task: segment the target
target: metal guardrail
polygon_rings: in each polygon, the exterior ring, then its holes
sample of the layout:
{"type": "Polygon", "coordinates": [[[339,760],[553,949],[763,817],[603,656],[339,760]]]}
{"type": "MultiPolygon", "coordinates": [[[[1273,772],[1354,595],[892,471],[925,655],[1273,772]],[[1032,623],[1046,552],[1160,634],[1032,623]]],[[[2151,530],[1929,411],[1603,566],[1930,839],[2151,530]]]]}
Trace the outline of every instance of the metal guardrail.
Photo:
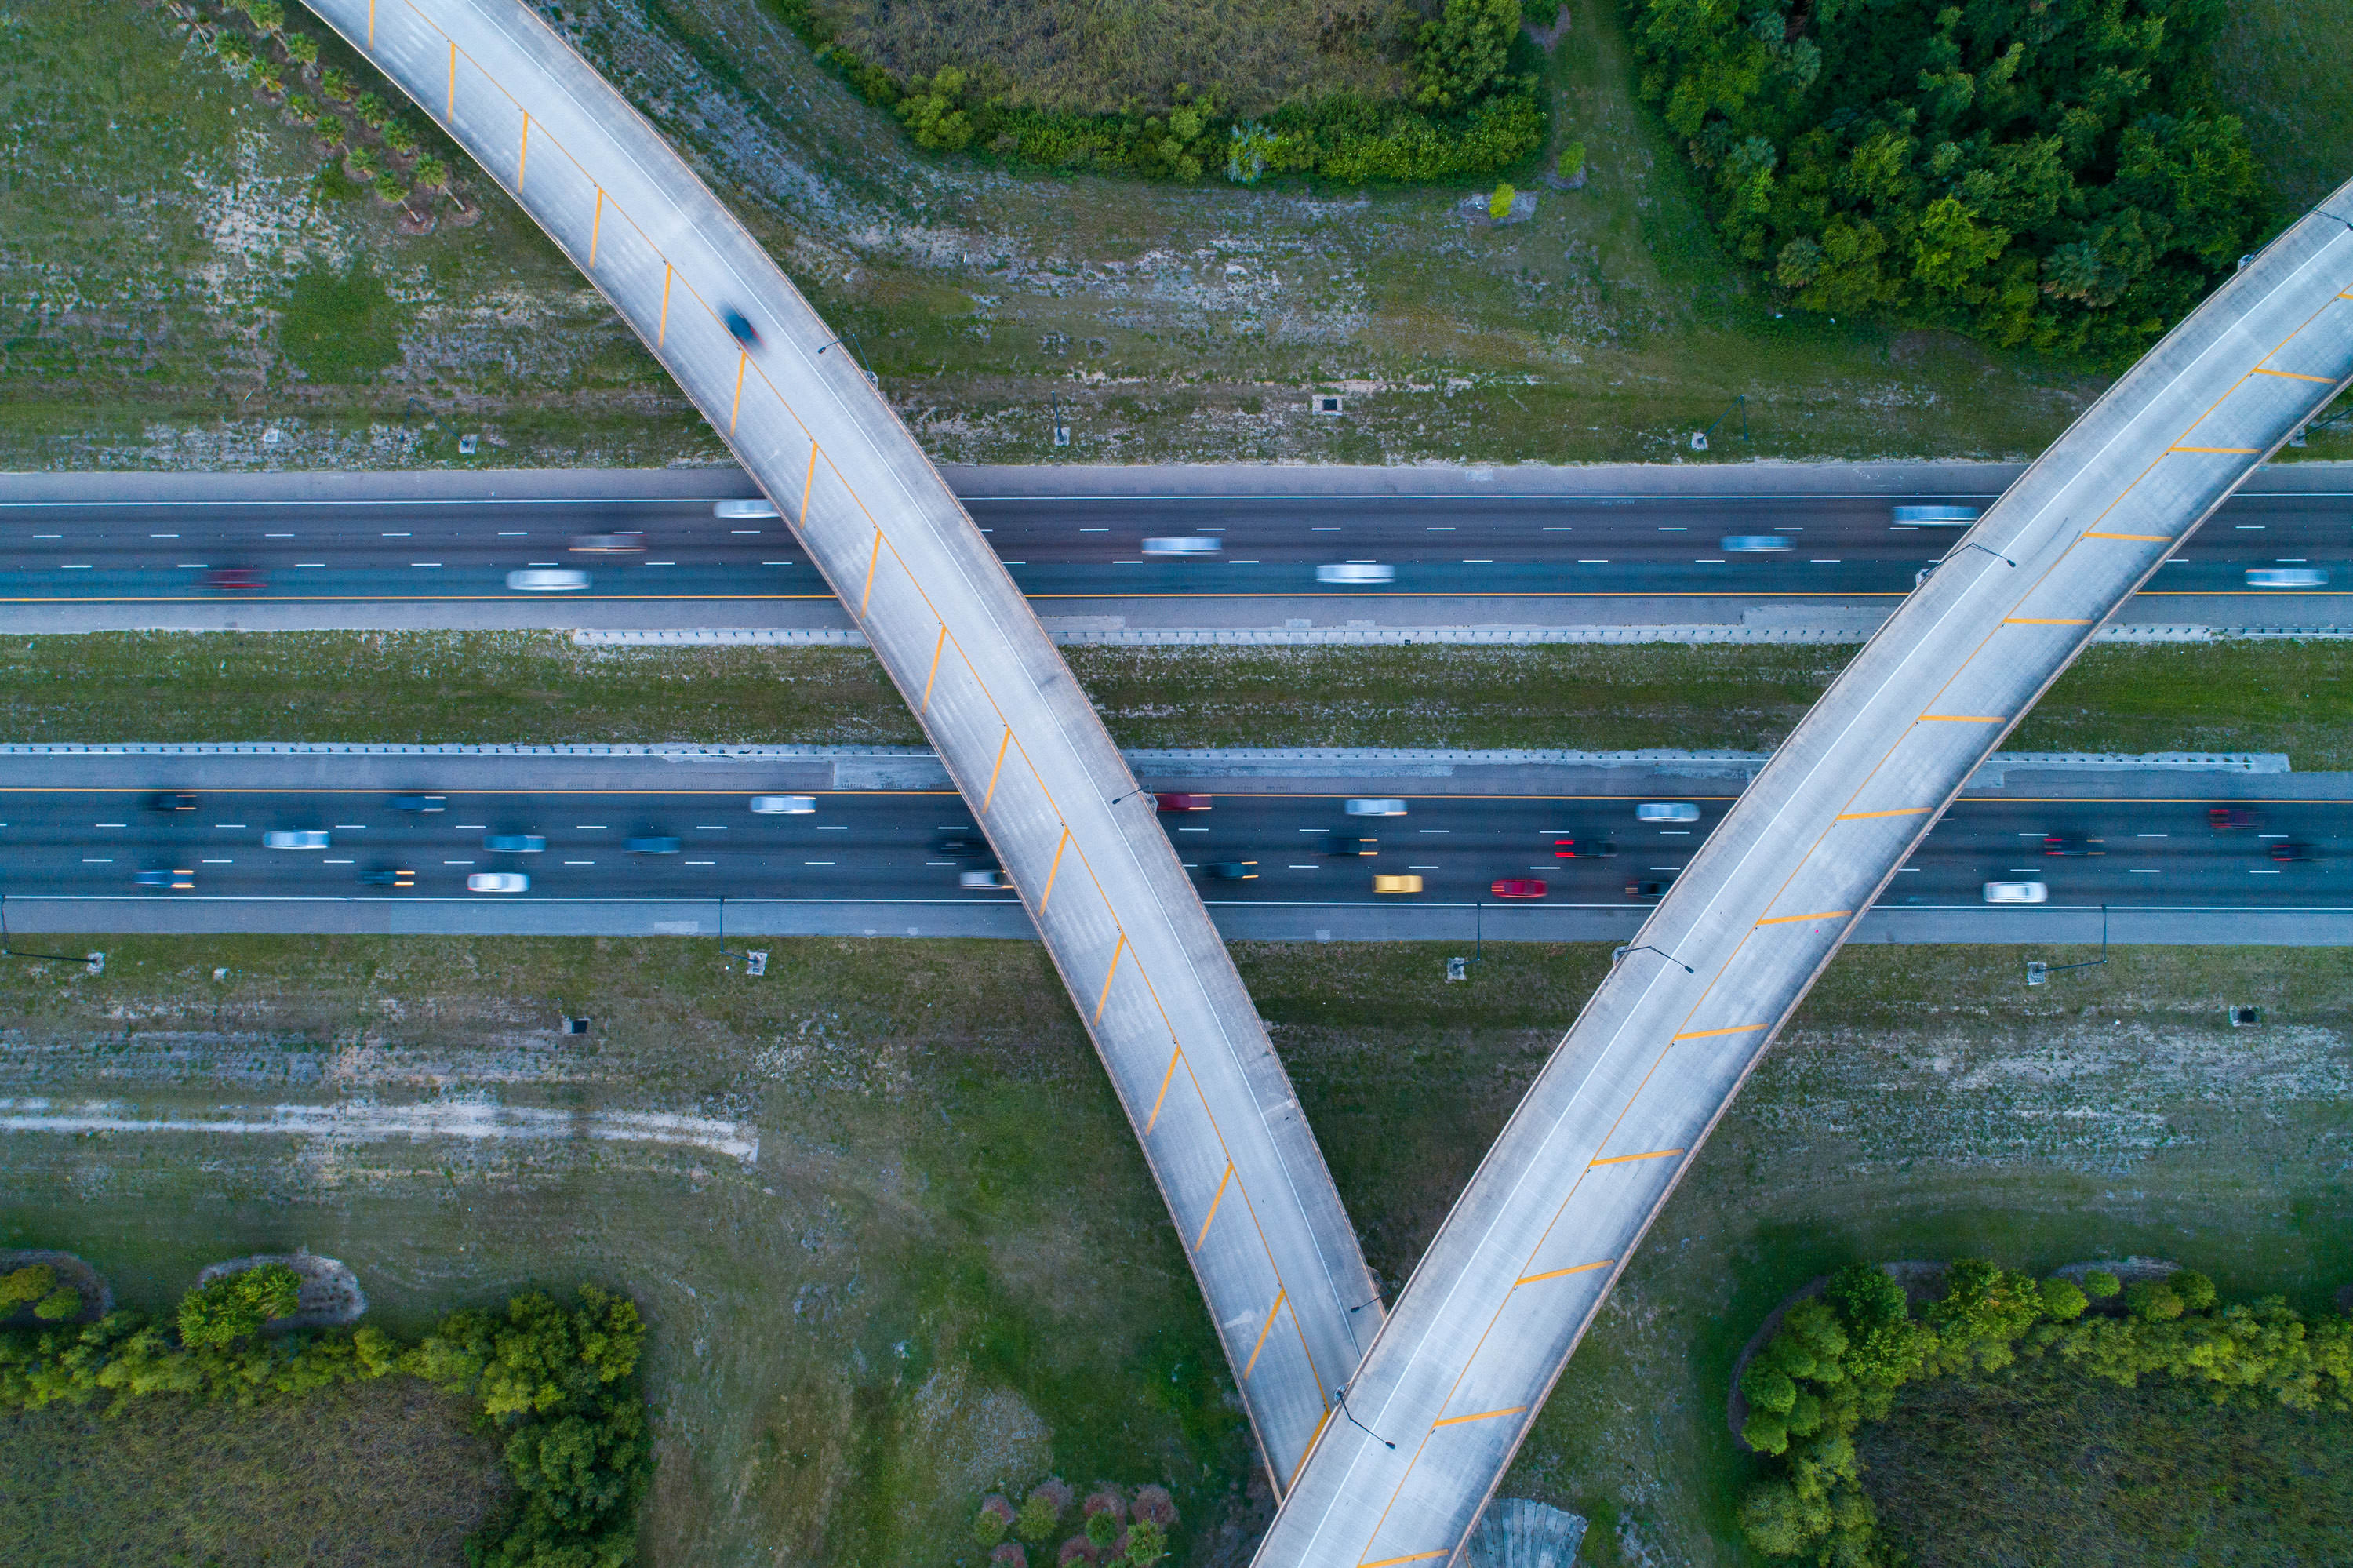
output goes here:
{"type": "Polygon", "coordinates": [[[1254,1560],[1264,1568],[1388,1568],[1453,1559],[1602,1300],[1761,1054],[1872,902],[2000,743],[2116,610],[2263,460],[2353,377],[2353,183],[2251,261],[2126,375],[1991,506],[1833,683],[1703,845],[1568,1031],[1434,1239],[1345,1394],[1346,1421],[1327,1425],[1254,1560]]]}

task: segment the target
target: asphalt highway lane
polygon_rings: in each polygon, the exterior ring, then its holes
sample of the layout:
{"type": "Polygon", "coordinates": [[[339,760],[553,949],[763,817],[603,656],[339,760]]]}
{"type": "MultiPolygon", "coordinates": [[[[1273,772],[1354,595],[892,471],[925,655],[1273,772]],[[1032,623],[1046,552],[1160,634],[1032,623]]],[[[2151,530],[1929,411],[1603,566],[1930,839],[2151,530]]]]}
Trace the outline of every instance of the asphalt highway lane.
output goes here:
{"type": "MultiPolygon", "coordinates": [[[[150,790],[0,793],[0,890],[16,896],[464,897],[470,874],[516,871],[530,877],[529,892],[478,898],[944,898],[1014,903],[1012,893],[960,887],[961,874],[997,866],[956,794],[916,791],[818,793],[809,814],[754,815],[747,792],[449,793],[438,812],[396,811],[384,792],[218,791],[197,794],[185,809],[154,810],[150,790]],[[263,835],[277,829],[324,832],[321,849],[269,849],[263,835]],[[519,854],[484,847],[494,834],[541,835],[545,849],[519,854]],[[364,873],[411,872],[407,891],[362,885],[364,873]],[[178,873],[183,888],[140,886],[139,873],[178,873]],[[631,838],[676,841],[669,853],[632,853],[631,838]]],[[[1619,906],[1655,901],[1654,887],[1671,885],[1732,802],[1729,796],[1684,796],[1701,815],[1688,823],[1639,821],[1630,796],[1403,796],[1403,816],[1349,817],[1344,796],[1215,794],[1208,810],[1162,813],[1159,821],[1213,902],[1445,904],[1493,901],[1497,880],[1541,881],[1546,903],[1619,906]],[[1376,895],[1375,875],[1419,875],[1419,894],[1376,895]],[[1335,844],[1366,837],[1374,854],[1335,854],[1335,844]]],[[[2052,905],[2246,907],[2353,905],[2353,800],[2230,801],[2258,819],[2240,828],[2213,828],[2203,800],[1964,800],[1941,821],[1883,900],[1883,905],[1978,905],[1984,882],[2042,881],[2052,905]]]]}
{"type": "MultiPolygon", "coordinates": [[[[1754,597],[1901,594],[1952,546],[1959,529],[1894,522],[1894,504],[1988,504],[1987,495],[1662,497],[1366,495],[974,496],[967,505],[1022,591],[1030,598],[1699,594],[1754,597]],[[1216,542],[1216,554],[1174,560],[1146,552],[1145,540],[1187,535],[1216,542]],[[1388,583],[1322,584],[1315,567],[1352,564],[1389,567],[1388,583]],[[1783,551],[1726,549],[1737,538],[1783,540],[1783,551]]],[[[437,600],[539,597],[509,588],[507,573],[535,568],[586,571],[589,586],[572,599],[692,600],[833,597],[779,520],[715,518],[710,500],[605,501],[506,499],[411,502],[0,503],[0,602],[147,599],[437,600]],[[620,549],[579,547],[620,534],[620,549]]],[[[2237,496],[2179,550],[2150,593],[2338,593],[2353,586],[2353,496],[2305,493],[2237,496]],[[2244,574],[2257,567],[2320,571],[2327,582],[2296,589],[2250,590],[2244,574]]]]}

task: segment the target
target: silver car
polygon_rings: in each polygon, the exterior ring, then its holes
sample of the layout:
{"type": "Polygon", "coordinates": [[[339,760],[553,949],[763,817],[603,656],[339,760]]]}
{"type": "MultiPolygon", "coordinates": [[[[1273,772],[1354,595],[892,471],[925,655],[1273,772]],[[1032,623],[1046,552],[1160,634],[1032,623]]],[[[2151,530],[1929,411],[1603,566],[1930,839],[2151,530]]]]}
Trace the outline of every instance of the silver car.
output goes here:
{"type": "Polygon", "coordinates": [[[779,516],[778,509],[765,498],[722,500],[713,505],[714,518],[725,520],[749,520],[774,519],[779,516]]]}
{"type": "Polygon", "coordinates": [[[1786,552],[1792,548],[1791,541],[1778,535],[1733,535],[1720,538],[1720,547],[1727,553],[1765,553],[1786,552]]]}
{"type": "Polygon", "coordinates": [[[1345,809],[1347,815],[1354,816],[1402,816],[1408,814],[1407,803],[1402,800],[1385,798],[1359,798],[1346,800],[1345,809]]]}
{"type": "Polygon", "coordinates": [[[330,834],[323,830],[273,830],[266,832],[264,842],[266,848],[292,850],[324,850],[330,847],[330,834]]]}
{"type": "Polygon", "coordinates": [[[467,882],[468,891],[480,893],[521,893],[528,891],[530,884],[528,875],[518,873],[474,873],[468,875],[467,882]]]}
{"type": "Polygon", "coordinates": [[[967,889],[997,890],[1008,889],[1011,884],[1002,870],[969,870],[959,873],[958,883],[960,887],[967,889]]]}
{"type": "Polygon", "coordinates": [[[815,797],[805,795],[759,795],[751,798],[750,810],[755,814],[808,814],[817,810],[815,797]]]}
{"type": "Polygon", "coordinates": [[[1955,505],[1899,505],[1893,508],[1893,519],[1895,524],[1915,526],[1966,526],[1974,523],[1980,514],[1978,508],[1955,505]]]}
{"type": "Polygon", "coordinates": [[[2253,588],[2311,588],[2324,586],[2329,581],[2328,575],[2325,570],[2307,567],[2271,567],[2248,569],[2243,576],[2246,585],[2253,588]]]}
{"type": "Polygon", "coordinates": [[[1700,810],[1696,805],[1687,802],[1646,802],[1638,804],[1636,810],[1638,820],[1648,822],[1692,822],[1699,820],[1700,810]]]}
{"type": "Polygon", "coordinates": [[[509,590],[529,592],[578,591],[586,589],[591,585],[588,572],[573,569],[519,569],[506,574],[505,582],[509,590]]]}
{"type": "Polygon", "coordinates": [[[2039,881],[1989,882],[1982,885],[1981,894],[1984,903],[1990,905],[2023,904],[2037,905],[2046,903],[2048,896],[2047,885],[2039,881]]]}
{"type": "Polygon", "coordinates": [[[1316,567],[1316,578],[1319,583],[1334,585],[1377,585],[1392,583],[1395,578],[1395,568],[1390,565],[1370,562],[1346,562],[1321,565],[1316,567]]]}
{"type": "Polygon", "coordinates": [[[1222,544],[1218,538],[1205,535],[1147,537],[1142,541],[1143,553],[1148,556],[1185,558],[1215,556],[1221,553],[1222,544]]]}

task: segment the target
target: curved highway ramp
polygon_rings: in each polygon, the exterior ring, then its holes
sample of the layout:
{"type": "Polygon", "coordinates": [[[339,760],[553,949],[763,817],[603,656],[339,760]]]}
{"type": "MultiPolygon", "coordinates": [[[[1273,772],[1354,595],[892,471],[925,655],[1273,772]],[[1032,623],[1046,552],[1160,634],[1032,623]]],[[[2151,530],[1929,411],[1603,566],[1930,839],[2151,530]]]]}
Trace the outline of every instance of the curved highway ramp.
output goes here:
{"type": "Polygon", "coordinates": [[[2247,264],[2095,404],[1990,509],[1834,683],[1689,864],[1556,1049],[1428,1250],[1322,1437],[1255,1559],[1264,1568],[1381,1568],[1453,1558],[1604,1296],[1754,1064],[1856,922],[1975,770],[2108,616],[2250,472],[2353,376],[2353,185],[2347,185],[2247,264]]]}
{"type": "Polygon", "coordinates": [[[309,0],[311,8],[386,73],[507,188],[645,340],[782,512],[916,713],[1031,913],[1134,1122],[1221,1336],[1280,1494],[1382,1319],[1377,1294],[1322,1158],[1252,1005],[1155,815],[1062,662],[976,529],[883,398],[761,248],[644,119],[530,11],[507,0],[309,0]]]}

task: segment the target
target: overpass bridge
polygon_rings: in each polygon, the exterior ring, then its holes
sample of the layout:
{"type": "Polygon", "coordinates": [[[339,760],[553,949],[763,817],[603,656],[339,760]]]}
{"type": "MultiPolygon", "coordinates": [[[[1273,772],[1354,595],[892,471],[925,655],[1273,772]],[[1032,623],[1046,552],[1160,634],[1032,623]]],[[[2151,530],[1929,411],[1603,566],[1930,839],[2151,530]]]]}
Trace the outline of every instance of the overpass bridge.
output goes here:
{"type": "Polygon", "coordinates": [[[1454,1559],[1600,1304],[1741,1084],[1849,933],[1980,765],[2108,618],[2255,467],[2353,378],[2353,184],[2348,184],[2262,251],[2149,353],[2014,482],[1860,652],[1770,759],[1617,961],[1532,1086],[1427,1251],[1344,1398],[1348,1419],[1329,1423],[1255,1558],[1260,1568],[1388,1568],[1454,1559]]]}
{"type": "Polygon", "coordinates": [[[916,714],[1036,923],[1134,1126],[1229,1357],[1280,1496],[1384,1315],[1376,1286],[1279,1059],[1198,897],[1129,770],[1005,569],[893,411],[765,252],[643,117],[534,15],[512,0],[307,0],[310,7],[396,83],[503,185],[640,335],[775,503],[916,714]]]}

